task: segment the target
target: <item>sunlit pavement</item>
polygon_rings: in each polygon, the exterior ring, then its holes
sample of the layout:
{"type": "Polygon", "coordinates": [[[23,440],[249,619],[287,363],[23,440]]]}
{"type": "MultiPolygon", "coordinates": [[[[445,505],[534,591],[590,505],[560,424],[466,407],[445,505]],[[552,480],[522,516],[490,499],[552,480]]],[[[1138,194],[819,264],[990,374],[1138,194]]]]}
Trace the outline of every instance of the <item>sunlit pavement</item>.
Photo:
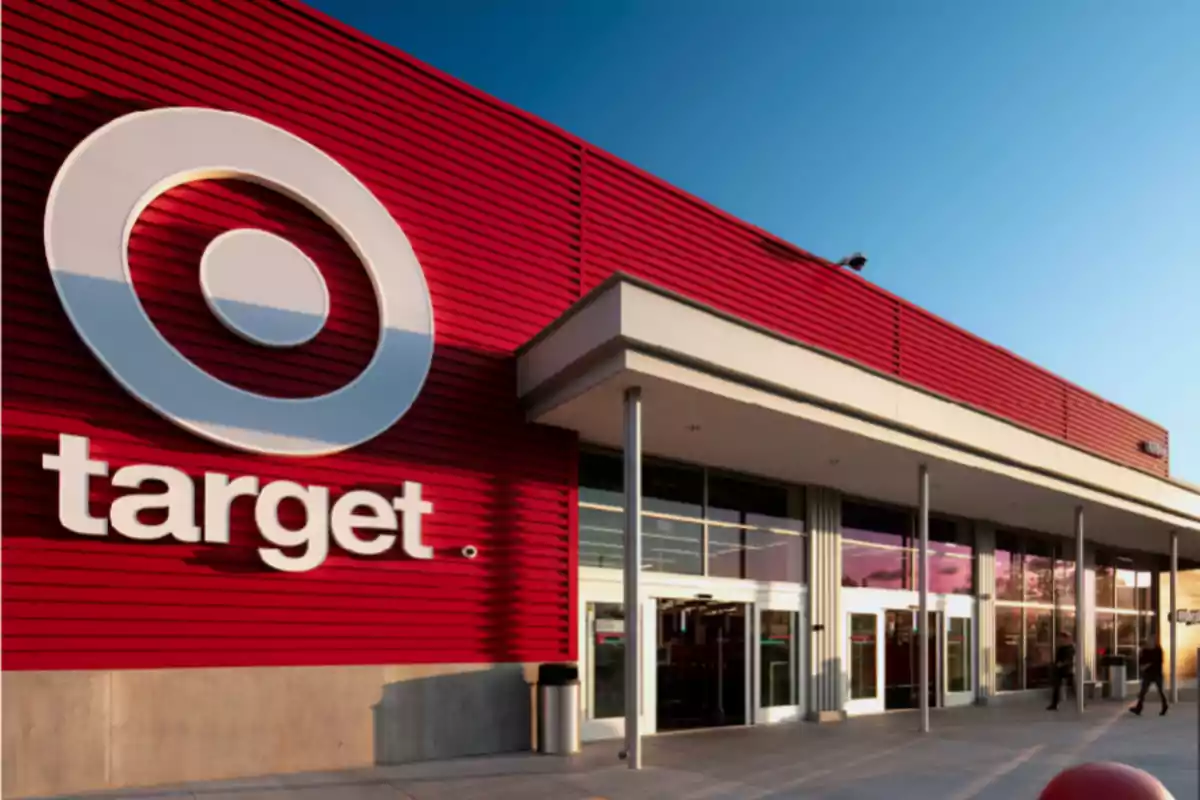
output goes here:
{"type": "Polygon", "coordinates": [[[916,734],[917,715],[899,713],[824,726],[796,725],[677,734],[645,740],[645,769],[632,773],[618,758],[618,743],[590,744],[579,757],[568,759],[525,754],[332,773],[306,774],[189,785],[149,791],[96,794],[91,797],[215,800],[387,800],[590,800],[781,800],[785,798],[874,798],[936,800],[1033,800],[1054,774],[1074,763],[1112,759],[1145,769],[1159,778],[1178,800],[1200,797],[1197,735],[1199,722],[1196,703],[1183,703],[1164,718],[1150,705],[1144,717],[1135,717],[1122,705],[1103,701],[1089,708],[1082,719],[1073,710],[1043,711],[1040,704],[1018,708],[935,711],[930,735],[916,734]]]}

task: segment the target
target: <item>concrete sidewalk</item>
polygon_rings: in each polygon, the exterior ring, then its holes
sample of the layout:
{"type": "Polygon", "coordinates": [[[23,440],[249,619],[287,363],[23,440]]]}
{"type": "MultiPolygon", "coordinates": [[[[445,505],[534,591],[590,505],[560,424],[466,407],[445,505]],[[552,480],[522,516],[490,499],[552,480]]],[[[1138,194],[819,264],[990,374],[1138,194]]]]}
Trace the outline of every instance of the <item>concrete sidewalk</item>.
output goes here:
{"type": "Polygon", "coordinates": [[[787,798],[989,800],[1035,798],[1052,776],[1070,764],[1110,759],[1140,767],[1156,775],[1179,800],[1200,797],[1197,705],[1184,702],[1163,719],[1152,706],[1140,719],[1114,703],[1097,703],[1081,719],[1072,711],[1046,712],[1037,707],[946,710],[933,714],[933,732],[925,737],[915,732],[916,715],[897,713],[827,726],[795,725],[677,734],[646,739],[646,768],[634,774],[618,760],[619,742],[588,745],[579,757],[565,759],[524,754],[348,771],[271,777],[89,795],[94,798],[138,798],[145,800],[520,800],[665,800],[783,800],[787,798]]]}

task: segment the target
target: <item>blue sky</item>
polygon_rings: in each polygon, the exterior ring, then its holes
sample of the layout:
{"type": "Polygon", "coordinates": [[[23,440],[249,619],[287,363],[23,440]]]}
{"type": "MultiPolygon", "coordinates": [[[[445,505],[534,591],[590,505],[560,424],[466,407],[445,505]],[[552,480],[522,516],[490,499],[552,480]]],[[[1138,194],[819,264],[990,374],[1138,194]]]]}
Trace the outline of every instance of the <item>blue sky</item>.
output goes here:
{"type": "Polygon", "coordinates": [[[859,0],[642,0],[315,0],[315,6],[495,96],[515,104],[777,235],[828,258],[863,249],[869,279],[1116,402],[1169,427],[1173,475],[1200,483],[1200,5],[1192,0],[1126,3],[1080,0],[979,2],[859,0]]]}

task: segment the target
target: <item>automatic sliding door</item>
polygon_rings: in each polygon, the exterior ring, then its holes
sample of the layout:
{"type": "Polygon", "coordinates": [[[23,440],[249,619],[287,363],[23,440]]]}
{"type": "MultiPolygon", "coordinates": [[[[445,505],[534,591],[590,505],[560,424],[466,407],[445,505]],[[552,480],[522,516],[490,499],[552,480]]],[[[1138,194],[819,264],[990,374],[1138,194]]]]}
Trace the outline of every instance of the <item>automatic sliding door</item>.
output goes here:
{"type": "MultiPolygon", "coordinates": [[[[908,609],[887,609],[885,613],[885,708],[889,710],[898,709],[914,709],[920,707],[920,668],[921,632],[918,613],[908,609]]],[[[928,651],[929,703],[934,708],[941,706],[941,689],[944,673],[942,666],[942,615],[940,611],[929,611],[927,617],[929,630],[928,651]]]]}
{"type": "Polygon", "coordinates": [[[701,601],[660,599],[658,603],[657,694],[657,729],[663,731],[745,724],[747,720],[747,623],[746,604],[701,601]]]}

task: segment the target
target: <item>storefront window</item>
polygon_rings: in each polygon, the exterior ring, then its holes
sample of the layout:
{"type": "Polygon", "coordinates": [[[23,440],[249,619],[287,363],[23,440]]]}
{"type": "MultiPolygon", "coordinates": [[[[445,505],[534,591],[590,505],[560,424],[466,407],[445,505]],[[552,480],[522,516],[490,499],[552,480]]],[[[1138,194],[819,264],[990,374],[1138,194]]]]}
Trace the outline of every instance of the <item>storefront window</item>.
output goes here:
{"type": "Polygon", "coordinates": [[[843,555],[843,571],[842,586],[847,587],[879,588],[886,589],[913,589],[911,551],[876,547],[858,542],[844,540],[842,549],[843,555]]]}
{"type": "Polygon", "coordinates": [[[996,535],[995,568],[996,596],[998,600],[1019,601],[1023,600],[1023,583],[1022,560],[1019,540],[1001,533],[996,535]]]}
{"type": "Polygon", "coordinates": [[[585,451],[581,453],[579,465],[579,503],[584,504],[606,506],[616,508],[624,508],[624,478],[623,463],[619,456],[585,451]]]}
{"type": "Polygon", "coordinates": [[[878,692],[877,681],[877,616],[873,614],[850,614],[850,699],[865,699],[877,697],[878,692]]]}
{"type": "Polygon", "coordinates": [[[642,475],[643,511],[692,518],[701,518],[704,514],[704,471],[695,467],[663,463],[647,459],[643,465],[642,475]]]}
{"type": "Polygon", "coordinates": [[[598,509],[580,505],[578,521],[579,529],[579,563],[583,566],[622,569],[624,556],[624,512],[598,509]]]}
{"type": "Polygon", "coordinates": [[[1144,613],[1139,616],[1139,641],[1144,641],[1148,638],[1153,639],[1157,638],[1156,616],[1151,613],[1144,613]]]}
{"type": "Polygon", "coordinates": [[[803,583],[806,579],[807,543],[803,535],[744,528],[730,528],[709,524],[709,574],[718,577],[743,578],[756,580],[803,583]]]}
{"type": "Polygon", "coordinates": [[[642,534],[642,562],[643,570],[691,575],[703,575],[703,540],[704,532],[702,523],[666,519],[643,515],[642,534]]]}
{"type": "Polygon", "coordinates": [[[1021,644],[1023,629],[1021,608],[997,607],[995,612],[996,628],[995,654],[996,658],[996,682],[998,691],[1014,691],[1022,688],[1022,673],[1021,644]]]}
{"type": "MultiPolygon", "coordinates": [[[[752,580],[803,583],[807,577],[807,540],[804,529],[802,495],[792,486],[731,476],[690,466],[646,458],[643,465],[642,567],[649,571],[703,576],[708,555],[708,575],[752,580]]],[[[581,566],[621,569],[624,564],[624,525],[623,464],[620,455],[587,450],[581,453],[579,469],[579,562],[581,566]]]]}
{"type": "Polygon", "coordinates": [[[1097,554],[1096,580],[1097,590],[1097,654],[1118,654],[1130,662],[1131,669],[1135,667],[1140,644],[1148,636],[1153,637],[1157,630],[1157,607],[1153,591],[1156,576],[1153,570],[1136,569],[1145,564],[1140,559],[1102,552],[1097,554]]]}
{"type": "Polygon", "coordinates": [[[1055,625],[1055,649],[1062,643],[1061,638],[1061,634],[1065,633],[1072,637],[1072,641],[1076,641],[1076,632],[1075,628],[1076,618],[1075,612],[1070,610],[1060,610],[1056,612],[1055,625]]]}
{"type": "Polygon", "coordinates": [[[912,517],[907,511],[851,501],[844,501],[842,505],[842,538],[899,548],[907,548],[912,546],[912,517]]]}
{"type": "Polygon", "coordinates": [[[1138,619],[1136,615],[1119,614],[1117,618],[1117,653],[1125,657],[1132,665],[1136,665],[1139,646],[1139,640],[1137,626],[1138,619]]]}
{"type": "Polygon", "coordinates": [[[1115,569],[1111,564],[1105,563],[1106,559],[1098,554],[1095,570],[1095,607],[1100,608],[1116,608],[1116,574],[1115,569]]]}
{"type": "Polygon", "coordinates": [[[795,612],[772,610],[765,610],[760,613],[761,636],[760,641],[760,703],[763,708],[797,705],[796,677],[798,673],[796,635],[799,615],[795,612]]]}
{"type": "Polygon", "coordinates": [[[1076,572],[1073,558],[1060,555],[1054,562],[1055,604],[1059,607],[1075,607],[1075,584],[1076,572]]]}
{"type": "Polygon", "coordinates": [[[911,516],[906,512],[878,506],[846,501],[842,505],[843,570],[842,585],[848,587],[863,587],[893,589],[915,589],[915,551],[912,546],[911,533],[911,516]]]}
{"type": "Polygon", "coordinates": [[[1136,584],[1137,580],[1137,572],[1129,569],[1118,569],[1116,573],[1116,585],[1117,609],[1136,610],[1137,606],[1136,584]]]}
{"type": "Polygon", "coordinates": [[[720,577],[743,578],[766,581],[803,582],[806,578],[807,550],[803,520],[789,516],[789,494],[788,487],[718,474],[710,474],[707,518],[709,522],[709,574],[720,577]]]}
{"type": "Polygon", "coordinates": [[[972,534],[968,529],[954,521],[940,518],[931,518],[928,569],[930,593],[973,595],[974,587],[974,551],[972,534]]]}
{"type": "Polygon", "coordinates": [[[1137,610],[1144,612],[1152,610],[1156,607],[1153,598],[1153,573],[1148,571],[1140,571],[1136,573],[1136,586],[1135,590],[1137,606],[1137,610]]]}
{"type": "Polygon", "coordinates": [[[1054,572],[1053,545],[1034,540],[1027,541],[1023,561],[1025,584],[1025,602],[1053,604],[1054,600],[1054,572]]]}
{"type": "Polygon", "coordinates": [[[1025,608],[1026,687],[1028,689],[1045,688],[1051,686],[1054,651],[1053,630],[1053,612],[1047,609],[1025,608]]]}
{"type": "Polygon", "coordinates": [[[1111,613],[1097,612],[1096,617],[1096,652],[1097,658],[1116,653],[1116,616],[1111,613]]]}

